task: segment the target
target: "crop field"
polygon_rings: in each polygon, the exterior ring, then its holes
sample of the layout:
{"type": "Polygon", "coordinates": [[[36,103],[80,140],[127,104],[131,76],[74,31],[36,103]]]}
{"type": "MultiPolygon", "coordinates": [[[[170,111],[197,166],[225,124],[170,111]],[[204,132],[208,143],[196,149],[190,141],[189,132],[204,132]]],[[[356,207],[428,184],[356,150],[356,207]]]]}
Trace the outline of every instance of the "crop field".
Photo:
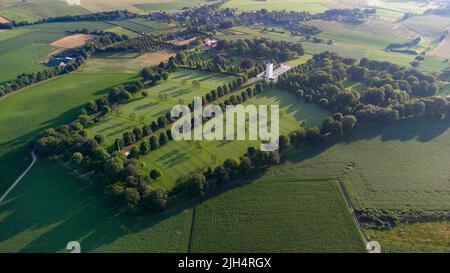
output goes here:
{"type": "Polygon", "coordinates": [[[320,148],[303,151],[299,151],[298,155],[292,155],[276,174],[280,177],[294,174],[299,175],[306,181],[321,179],[335,179],[343,182],[355,206],[359,208],[375,208],[421,210],[444,210],[450,208],[450,192],[449,188],[450,174],[446,159],[450,154],[449,121],[405,121],[397,124],[363,128],[342,140],[320,148]]]}
{"type": "Polygon", "coordinates": [[[128,20],[114,21],[108,22],[109,23],[137,33],[141,33],[160,34],[169,33],[178,29],[174,26],[167,23],[156,21],[151,21],[140,18],[134,18],[128,20]]]}
{"type": "Polygon", "coordinates": [[[48,44],[64,36],[64,33],[56,32],[33,32],[21,29],[3,32],[0,34],[0,61],[4,69],[0,75],[0,82],[13,79],[18,75],[22,73],[27,73],[41,70],[45,67],[42,63],[52,51],[53,51],[57,48],[48,44]],[[5,36],[2,35],[6,32],[5,36]]]}
{"type": "Polygon", "coordinates": [[[450,17],[443,16],[429,15],[424,16],[416,16],[408,19],[402,22],[403,25],[419,33],[429,37],[435,38],[439,38],[442,33],[450,24],[450,17]]]}
{"type": "Polygon", "coordinates": [[[202,96],[214,89],[234,79],[234,77],[216,73],[210,73],[188,69],[178,71],[170,75],[168,80],[159,83],[155,86],[147,89],[148,97],[137,97],[130,102],[120,107],[118,111],[109,115],[109,116],[100,122],[89,128],[88,133],[91,136],[101,134],[105,136],[108,144],[114,143],[115,138],[122,136],[128,129],[149,124],[160,116],[171,110],[173,106],[181,103],[186,104],[191,102],[194,96],[202,96]],[[191,82],[195,80],[200,83],[200,87],[194,87],[191,82]],[[142,124],[137,118],[142,115],[146,118],[142,124]],[[135,119],[130,118],[131,113],[135,114],[135,119]]]}
{"type": "Polygon", "coordinates": [[[2,176],[0,183],[0,192],[3,192],[26,167],[31,162],[29,154],[31,150],[29,143],[33,141],[39,132],[48,127],[56,126],[71,121],[78,115],[81,108],[87,101],[97,98],[107,93],[109,87],[125,82],[135,75],[119,73],[111,74],[103,73],[95,74],[71,73],[71,74],[52,79],[35,85],[8,96],[0,99],[0,142],[0,169],[2,176]]]}
{"type": "Polygon", "coordinates": [[[0,232],[0,252],[68,252],[64,249],[69,241],[76,240],[82,244],[82,252],[186,252],[188,248],[189,237],[192,220],[192,209],[188,208],[173,211],[160,216],[139,218],[120,214],[104,201],[102,196],[94,195],[92,189],[87,186],[85,182],[69,175],[65,169],[61,169],[41,159],[18,185],[5,201],[0,204],[0,221],[2,228],[0,232]]]}
{"type": "Polygon", "coordinates": [[[6,18],[11,21],[26,21],[31,22],[36,21],[42,18],[61,16],[66,15],[85,14],[88,12],[79,6],[75,5],[68,5],[65,1],[43,0],[33,0],[25,2],[4,7],[0,8],[0,15],[6,18]]]}
{"type": "MultiPolygon", "coordinates": [[[[224,140],[220,141],[211,141],[195,143],[191,141],[172,141],[156,150],[151,152],[138,160],[143,163],[143,169],[147,173],[156,168],[162,170],[163,175],[150,185],[156,188],[160,187],[169,189],[174,186],[177,179],[191,173],[201,171],[214,166],[222,162],[228,158],[238,158],[244,154],[249,146],[259,147],[260,141],[231,141],[224,140]]],[[[276,89],[270,89],[244,102],[243,105],[249,104],[260,105],[279,105],[280,111],[280,134],[287,134],[299,128],[303,120],[309,126],[320,126],[322,121],[331,114],[313,104],[304,103],[294,96],[287,92],[276,89]]]]}
{"type": "Polygon", "coordinates": [[[192,232],[191,251],[196,252],[365,252],[364,246],[361,235],[344,200],[336,181],[317,181],[313,182],[285,181],[276,177],[269,177],[265,176],[248,184],[231,189],[200,204],[194,209],[195,219],[192,232]]]}
{"type": "Polygon", "coordinates": [[[446,221],[441,222],[432,222],[408,224],[401,224],[388,231],[368,230],[367,233],[371,239],[380,242],[383,252],[404,252],[408,253],[419,252],[435,252],[448,253],[450,250],[450,232],[449,234],[450,226],[450,222],[446,221]]]}
{"type": "Polygon", "coordinates": [[[263,9],[272,10],[284,10],[303,11],[307,11],[311,13],[320,13],[337,4],[338,1],[330,0],[321,1],[319,0],[269,0],[265,1],[249,0],[232,0],[227,2],[222,6],[225,8],[238,8],[239,11],[251,11],[263,9]]]}

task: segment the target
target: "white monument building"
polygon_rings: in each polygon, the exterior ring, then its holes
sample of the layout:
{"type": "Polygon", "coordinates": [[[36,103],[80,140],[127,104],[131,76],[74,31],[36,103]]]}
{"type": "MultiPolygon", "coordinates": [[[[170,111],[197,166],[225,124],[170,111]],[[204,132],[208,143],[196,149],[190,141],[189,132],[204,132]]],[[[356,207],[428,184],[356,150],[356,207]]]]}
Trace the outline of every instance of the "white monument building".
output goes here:
{"type": "Polygon", "coordinates": [[[266,65],[266,70],[265,79],[269,81],[270,80],[272,80],[274,76],[273,73],[273,63],[269,62],[266,65]]]}

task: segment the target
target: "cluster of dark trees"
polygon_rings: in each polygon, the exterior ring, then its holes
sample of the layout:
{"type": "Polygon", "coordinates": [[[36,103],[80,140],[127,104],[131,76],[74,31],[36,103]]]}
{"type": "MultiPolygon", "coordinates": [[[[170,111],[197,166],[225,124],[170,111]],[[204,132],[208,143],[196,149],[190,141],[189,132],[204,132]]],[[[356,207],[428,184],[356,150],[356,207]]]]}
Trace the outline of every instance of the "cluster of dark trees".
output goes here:
{"type": "Polygon", "coordinates": [[[17,79],[1,83],[0,84],[0,97],[7,94],[30,85],[56,76],[74,71],[80,67],[85,61],[88,58],[98,50],[106,46],[122,41],[127,38],[114,33],[108,33],[87,42],[83,47],[74,49],[69,49],[58,55],[71,57],[74,59],[68,62],[64,67],[59,67],[61,66],[47,68],[42,71],[19,75],[17,79]]]}
{"type": "Polygon", "coordinates": [[[130,39],[117,43],[111,45],[102,49],[102,51],[108,52],[119,51],[126,51],[149,52],[154,52],[159,51],[165,49],[174,50],[178,49],[182,49],[185,47],[175,46],[174,44],[157,39],[150,36],[141,36],[134,38],[130,39]]]}
{"type": "Polygon", "coordinates": [[[376,15],[376,9],[360,9],[331,9],[327,10],[323,13],[317,14],[313,16],[313,19],[320,19],[330,21],[338,21],[353,24],[360,24],[364,22],[369,16],[376,15]]]}
{"type": "Polygon", "coordinates": [[[78,15],[68,15],[55,17],[45,18],[32,22],[27,22],[25,21],[21,22],[12,21],[13,26],[19,26],[39,24],[45,23],[64,22],[68,22],[91,21],[104,21],[123,20],[138,17],[138,15],[134,13],[130,12],[126,10],[117,10],[113,11],[109,11],[93,13],[78,15]]]}
{"type": "Polygon", "coordinates": [[[304,55],[304,49],[300,43],[295,43],[283,41],[275,41],[263,38],[256,38],[254,39],[246,39],[244,40],[240,39],[235,41],[229,40],[219,40],[217,48],[219,50],[223,50],[233,55],[244,56],[255,58],[261,58],[272,59],[278,62],[283,62],[298,56],[304,55]]]}
{"type": "Polygon", "coordinates": [[[56,129],[48,129],[41,133],[36,142],[36,150],[41,154],[45,156],[63,156],[70,159],[75,164],[87,171],[95,171],[96,174],[94,178],[96,188],[105,191],[107,197],[114,201],[116,205],[127,209],[133,211],[142,209],[152,213],[163,210],[167,201],[167,193],[162,190],[151,190],[148,185],[150,180],[148,175],[143,175],[138,172],[137,163],[133,160],[128,160],[119,153],[116,152],[111,154],[104,148],[104,136],[96,136],[92,139],[88,139],[81,124],[78,120],[69,125],[64,125],[56,129]]]}
{"type": "Polygon", "coordinates": [[[314,56],[312,60],[291,70],[279,78],[278,86],[288,90],[307,101],[314,101],[334,112],[340,112],[356,116],[359,121],[376,121],[397,120],[401,118],[422,117],[447,117],[448,98],[436,96],[439,90],[439,86],[436,82],[436,78],[432,75],[428,75],[413,69],[408,69],[386,62],[371,61],[363,57],[357,65],[356,60],[340,57],[333,53],[326,52],[314,56]],[[347,90],[342,83],[349,78],[354,82],[362,83],[366,91],[360,93],[353,90],[347,90]]]}

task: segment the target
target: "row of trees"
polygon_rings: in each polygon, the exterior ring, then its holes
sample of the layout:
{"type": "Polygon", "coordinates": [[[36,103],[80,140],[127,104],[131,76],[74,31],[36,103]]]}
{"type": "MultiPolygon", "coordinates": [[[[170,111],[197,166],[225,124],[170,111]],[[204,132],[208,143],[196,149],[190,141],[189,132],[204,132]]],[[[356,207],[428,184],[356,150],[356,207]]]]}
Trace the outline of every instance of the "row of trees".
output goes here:
{"type": "Polygon", "coordinates": [[[288,90],[307,101],[314,101],[334,112],[339,112],[355,115],[360,121],[379,120],[395,120],[401,118],[427,116],[423,114],[411,114],[413,109],[419,113],[441,113],[432,115],[442,117],[446,116],[444,108],[440,107],[438,103],[429,103],[438,101],[443,105],[442,101],[446,101],[444,97],[435,96],[439,91],[439,87],[434,76],[425,74],[412,69],[408,69],[386,62],[371,61],[363,58],[357,65],[355,60],[341,57],[333,53],[323,53],[314,56],[312,60],[293,69],[279,78],[278,86],[288,90]],[[355,90],[348,90],[342,83],[348,79],[361,83],[361,88],[366,88],[361,93],[355,90]],[[409,105],[425,105],[421,111],[419,107],[413,107],[409,105]]]}
{"type": "MultiPolygon", "coordinates": [[[[121,149],[125,147],[132,146],[129,152],[129,158],[137,159],[142,155],[144,155],[151,151],[155,150],[172,140],[170,128],[156,135],[157,132],[165,128],[176,120],[176,119],[172,117],[170,112],[166,112],[165,114],[157,118],[157,121],[153,121],[148,125],[144,125],[142,128],[136,127],[132,130],[124,133],[122,137],[115,140],[115,147],[121,149]],[[150,136],[148,141],[145,139],[150,136]],[[135,145],[139,143],[139,146],[135,145]]],[[[202,97],[202,103],[204,104],[211,103],[219,98],[224,96],[240,88],[245,82],[243,78],[237,78],[237,79],[227,84],[218,87],[202,97]]],[[[235,105],[244,101],[248,98],[253,96],[258,92],[262,92],[263,88],[261,84],[259,84],[254,88],[248,88],[239,94],[229,96],[231,97],[218,105],[225,111],[226,105],[235,105]]],[[[187,105],[192,112],[194,109],[193,101],[187,105]]]]}
{"type": "Polygon", "coordinates": [[[128,50],[126,51],[149,52],[155,52],[160,51],[164,49],[171,50],[183,49],[186,46],[177,46],[169,42],[162,41],[151,36],[141,36],[134,38],[130,39],[117,43],[111,45],[101,50],[107,52],[121,51],[128,50]]]}

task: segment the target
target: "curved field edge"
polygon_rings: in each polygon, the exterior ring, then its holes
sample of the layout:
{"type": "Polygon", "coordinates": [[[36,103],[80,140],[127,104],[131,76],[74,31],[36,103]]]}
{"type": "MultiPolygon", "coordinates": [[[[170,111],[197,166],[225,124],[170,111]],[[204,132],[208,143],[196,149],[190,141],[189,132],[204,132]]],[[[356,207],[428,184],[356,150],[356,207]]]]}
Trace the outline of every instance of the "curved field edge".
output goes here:
{"type": "Polygon", "coordinates": [[[0,182],[0,192],[4,192],[6,189],[31,162],[30,152],[32,148],[32,143],[37,135],[46,128],[58,126],[71,121],[78,116],[83,105],[87,102],[106,94],[110,87],[131,80],[135,75],[125,74],[92,74],[72,73],[31,86],[4,98],[0,99],[0,141],[0,171],[2,175],[0,182]]]}

